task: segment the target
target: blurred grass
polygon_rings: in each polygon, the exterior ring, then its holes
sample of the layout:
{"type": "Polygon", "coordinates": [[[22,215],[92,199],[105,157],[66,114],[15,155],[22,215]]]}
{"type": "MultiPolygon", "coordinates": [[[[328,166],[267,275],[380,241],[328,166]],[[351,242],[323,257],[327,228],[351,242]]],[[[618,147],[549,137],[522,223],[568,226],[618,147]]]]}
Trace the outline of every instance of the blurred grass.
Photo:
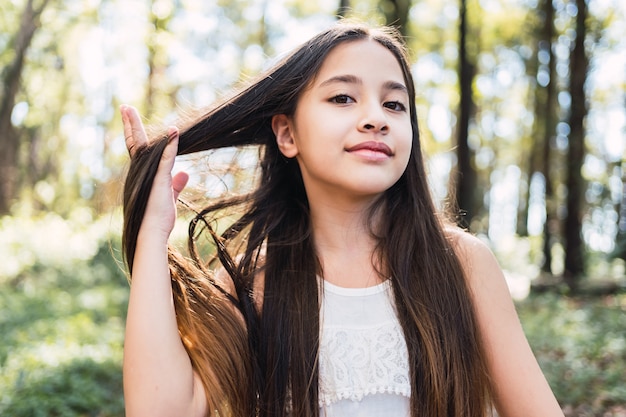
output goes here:
{"type": "Polygon", "coordinates": [[[525,331],[534,352],[556,396],[569,416],[586,416],[621,417],[626,416],[626,294],[598,297],[584,297],[572,298],[548,293],[529,297],[518,304],[518,312],[525,331]]]}
{"type": "Polygon", "coordinates": [[[0,265],[0,332],[2,340],[0,347],[0,416],[101,416],[124,416],[121,370],[124,323],[128,291],[127,280],[110,248],[120,248],[117,232],[120,228],[115,216],[94,219],[89,211],[77,210],[67,220],[51,214],[35,219],[11,218],[6,217],[0,220],[0,251],[3,255],[3,261],[0,265]]]}
{"type": "MultiPolygon", "coordinates": [[[[80,417],[85,416],[115,417],[124,415],[121,370],[124,324],[128,290],[126,278],[120,266],[119,235],[121,228],[119,213],[97,218],[87,210],[78,209],[66,219],[50,214],[37,218],[7,217],[0,219],[0,249],[3,259],[0,265],[0,415],[13,417],[52,416],[80,417]]],[[[569,298],[549,293],[533,296],[517,302],[518,312],[532,347],[557,397],[569,416],[625,417],[626,410],[626,295],[597,298],[569,298]]]]}

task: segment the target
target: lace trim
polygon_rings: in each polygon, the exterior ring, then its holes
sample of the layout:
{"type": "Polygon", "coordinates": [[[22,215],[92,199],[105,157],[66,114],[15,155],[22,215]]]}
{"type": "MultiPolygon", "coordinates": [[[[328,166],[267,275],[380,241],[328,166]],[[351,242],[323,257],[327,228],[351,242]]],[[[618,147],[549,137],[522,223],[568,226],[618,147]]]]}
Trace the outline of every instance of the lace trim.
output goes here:
{"type": "Polygon", "coordinates": [[[328,327],[323,329],[320,342],[320,394],[319,399],[320,407],[327,406],[338,401],[347,399],[357,401],[368,395],[388,393],[410,397],[411,389],[408,371],[408,353],[402,330],[397,321],[390,321],[382,325],[370,328],[360,329],[336,327],[328,327]]]}

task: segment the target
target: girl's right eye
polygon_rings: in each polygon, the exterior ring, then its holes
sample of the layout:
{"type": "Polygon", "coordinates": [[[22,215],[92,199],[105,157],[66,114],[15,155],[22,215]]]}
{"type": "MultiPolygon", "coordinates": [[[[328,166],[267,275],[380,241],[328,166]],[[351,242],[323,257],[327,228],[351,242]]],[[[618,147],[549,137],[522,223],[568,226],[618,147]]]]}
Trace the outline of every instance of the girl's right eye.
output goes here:
{"type": "Polygon", "coordinates": [[[353,98],[347,95],[343,94],[339,94],[331,98],[329,101],[333,103],[340,104],[346,104],[354,102],[353,98]]]}

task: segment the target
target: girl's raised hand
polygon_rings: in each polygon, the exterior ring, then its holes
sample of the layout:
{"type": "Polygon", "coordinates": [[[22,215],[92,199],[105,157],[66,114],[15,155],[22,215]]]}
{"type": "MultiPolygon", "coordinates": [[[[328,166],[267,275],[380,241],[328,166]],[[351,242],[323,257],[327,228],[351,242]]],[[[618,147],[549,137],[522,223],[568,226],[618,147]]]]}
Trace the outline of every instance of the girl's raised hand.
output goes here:
{"type": "MultiPolygon", "coordinates": [[[[162,155],[153,183],[140,231],[140,235],[147,233],[151,234],[151,239],[160,238],[166,242],[174,226],[176,215],[176,200],[188,181],[188,175],[181,171],[172,177],[172,171],[177,153],[179,133],[177,128],[171,127],[168,131],[169,141],[162,155]]],[[[139,115],[133,106],[121,105],[120,110],[124,127],[124,135],[127,148],[132,159],[140,148],[148,144],[147,136],[139,115]]]]}

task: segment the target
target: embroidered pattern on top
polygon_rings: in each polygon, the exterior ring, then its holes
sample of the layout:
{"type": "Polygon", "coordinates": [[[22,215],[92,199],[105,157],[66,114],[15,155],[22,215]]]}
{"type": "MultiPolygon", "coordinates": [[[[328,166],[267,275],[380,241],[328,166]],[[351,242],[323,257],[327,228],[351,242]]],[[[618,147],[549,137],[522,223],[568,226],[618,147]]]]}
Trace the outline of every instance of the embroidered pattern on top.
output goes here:
{"type": "Polygon", "coordinates": [[[327,406],[344,399],[358,401],[367,395],[384,393],[401,395],[409,397],[411,389],[408,371],[408,353],[402,330],[396,319],[371,328],[344,328],[337,326],[330,326],[322,329],[320,344],[320,395],[319,399],[320,407],[327,406]]]}

